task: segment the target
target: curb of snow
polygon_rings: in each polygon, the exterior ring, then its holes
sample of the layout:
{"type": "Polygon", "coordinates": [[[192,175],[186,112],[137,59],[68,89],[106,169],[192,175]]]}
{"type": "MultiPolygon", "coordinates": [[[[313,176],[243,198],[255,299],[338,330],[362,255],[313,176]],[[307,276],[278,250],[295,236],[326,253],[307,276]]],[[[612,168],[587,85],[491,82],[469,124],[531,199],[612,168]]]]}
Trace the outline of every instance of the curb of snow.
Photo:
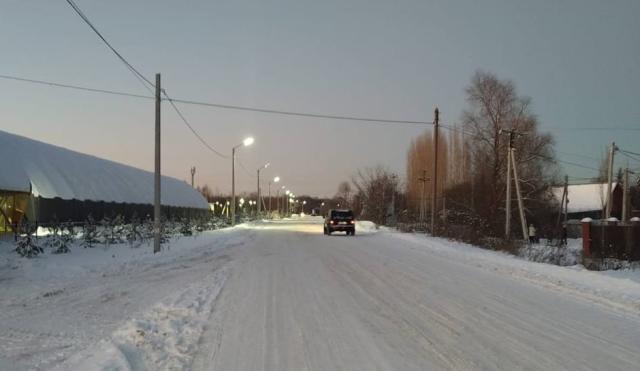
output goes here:
{"type": "Polygon", "coordinates": [[[228,268],[221,268],[206,279],[187,287],[178,295],[166,299],[153,307],[138,318],[130,319],[114,332],[109,339],[105,339],[71,357],[56,369],[73,371],[110,370],[189,370],[196,351],[198,342],[217,299],[228,277],[228,268]]]}
{"type": "Polygon", "coordinates": [[[640,276],[640,272],[628,272],[629,277],[615,277],[604,272],[590,271],[581,266],[572,266],[566,267],[528,261],[508,254],[479,248],[465,243],[439,238],[434,238],[390,231],[389,235],[414,243],[442,257],[455,259],[462,264],[471,265],[500,274],[504,274],[527,281],[533,284],[568,294],[590,302],[636,315],[640,310],[640,283],[633,279],[631,275],[640,276]]]}

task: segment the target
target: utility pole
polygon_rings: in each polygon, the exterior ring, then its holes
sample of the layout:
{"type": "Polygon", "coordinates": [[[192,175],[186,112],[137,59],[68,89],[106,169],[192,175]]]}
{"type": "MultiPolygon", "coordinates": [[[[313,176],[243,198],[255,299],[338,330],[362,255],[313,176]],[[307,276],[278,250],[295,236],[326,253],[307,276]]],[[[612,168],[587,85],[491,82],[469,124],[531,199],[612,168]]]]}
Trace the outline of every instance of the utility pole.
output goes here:
{"type": "Polygon", "coordinates": [[[564,194],[565,192],[564,207],[564,221],[565,225],[566,225],[568,217],[568,205],[569,201],[568,190],[568,175],[566,175],[565,178],[565,187],[564,194]]]}
{"type": "Polygon", "coordinates": [[[394,175],[392,175],[393,183],[392,197],[391,204],[390,209],[391,207],[391,225],[395,226],[396,224],[395,205],[395,201],[396,191],[395,186],[396,188],[396,181],[397,177],[394,173],[394,175]]]}
{"type": "Polygon", "coordinates": [[[432,236],[436,236],[435,229],[435,220],[436,210],[437,194],[438,172],[438,143],[439,131],[438,133],[439,125],[439,111],[437,107],[435,108],[434,133],[434,148],[433,165],[432,188],[432,194],[431,217],[431,232],[432,236]]]}
{"type": "Polygon", "coordinates": [[[511,204],[512,202],[511,191],[511,144],[513,135],[510,133],[509,137],[509,141],[507,161],[506,187],[505,224],[505,239],[510,240],[510,234],[511,204]]]}
{"type": "Polygon", "coordinates": [[[272,210],[271,191],[271,181],[269,181],[268,186],[268,218],[271,218],[272,214],[272,210]]]}
{"type": "Polygon", "coordinates": [[[161,76],[158,72],[156,75],[155,98],[155,158],[154,187],[154,254],[160,252],[161,246],[160,247],[161,240],[160,236],[161,230],[161,168],[161,104],[161,76]]]}
{"type": "Polygon", "coordinates": [[[624,172],[623,196],[623,201],[622,209],[621,222],[626,222],[628,218],[628,205],[629,201],[628,197],[629,185],[629,168],[627,167],[624,172]]]}
{"type": "Polygon", "coordinates": [[[192,188],[196,188],[194,186],[194,177],[196,172],[196,168],[194,165],[191,169],[191,182],[192,188]]]}
{"type": "Polygon", "coordinates": [[[605,219],[607,219],[611,216],[612,200],[612,184],[613,174],[614,154],[616,149],[615,142],[612,142],[609,150],[608,173],[608,181],[606,201],[605,219]]]}
{"type": "Polygon", "coordinates": [[[426,170],[423,170],[423,176],[417,179],[422,183],[420,202],[420,214],[419,219],[421,223],[424,223],[426,215],[426,182],[430,180],[430,178],[426,176],[426,170]]]}
{"type": "Polygon", "coordinates": [[[231,219],[232,217],[231,224],[233,226],[235,226],[236,220],[235,214],[236,208],[235,184],[235,152],[236,148],[234,146],[232,149],[232,191],[231,212],[231,219]]]}
{"type": "MultiPolygon", "coordinates": [[[[516,135],[522,135],[514,130],[506,129],[500,129],[498,134],[508,134],[509,138],[507,153],[506,195],[505,206],[505,239],[510,239],[510,232],[511,206],[512,201],[511,190],[511,180],[512,158],[513,140],[516,135]]],[[[513,167],[515,170],[515,162],[513,167]]]]}
{"type": "Polygon", "coordinates": [[[257,203],[256,218],[257,220],[260,216],[261,210],[261,206],[260,177],[260,171],[262,168],[258,169],[257,170],[257,203]]]}
{"type": "Polygon", "coordinates": [[[564,216],[564,221],[566,224],[566,206],[568,199],[568,175],[565,175],[565,180],[563,188],[563,193],[561,199],[559,211],[556,224],[556,227],[559,227],[561,218],[564,216]]]}
{"type": "Polygon", "coordinates": [[[522,231],[524,240],[527,240],[528,235],[527,230],[527,225],[522,196],[521,194],[517,172],[517,168],[515,158],[515,149],[511,149],[511,163],[513,164],[514,180],[515,181],[517,198],[521,224],[522,231]]]}

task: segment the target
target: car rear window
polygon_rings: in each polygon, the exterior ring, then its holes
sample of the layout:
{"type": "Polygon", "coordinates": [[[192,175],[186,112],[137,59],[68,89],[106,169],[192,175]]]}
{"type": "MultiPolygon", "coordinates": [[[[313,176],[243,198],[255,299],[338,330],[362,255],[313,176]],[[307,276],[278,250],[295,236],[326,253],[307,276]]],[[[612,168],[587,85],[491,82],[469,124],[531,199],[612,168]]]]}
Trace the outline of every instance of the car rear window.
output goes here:
{"type": "Polygon", "coordinates": [[[351,211],[333,211],[331,217],[334,219],[353,219],[353,212],[351,211]]]}

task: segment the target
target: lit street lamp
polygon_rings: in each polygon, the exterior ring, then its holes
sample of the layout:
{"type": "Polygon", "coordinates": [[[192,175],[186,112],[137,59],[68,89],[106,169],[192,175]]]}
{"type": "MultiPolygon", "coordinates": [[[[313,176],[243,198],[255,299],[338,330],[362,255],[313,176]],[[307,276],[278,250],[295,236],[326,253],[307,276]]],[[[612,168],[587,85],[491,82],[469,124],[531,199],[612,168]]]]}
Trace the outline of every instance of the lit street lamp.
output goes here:
{"type": "Polygon", "coordinates": [[[246,137],[242,143],[232,147],[232,198],[231,207],[232,227],[236,222],[236,206],[235,185],[235,153],[237,149],[243,146],[249,146],[254,143],[254,137],[246,137]]]}
{"type": "Polygon", "coordinates": [[[291,192],[289,191],[291,190],[286,190],[284,195],[283,196],[283,212],[286,216],[288,213],[289,207],[288,202],[289,196],[291,192]]]}
{"type": "Polygon", "coordinates": [[[278,214],[281,214],[281,204],[279,196],[279,193],[282,188],[283,192],[286,187],[284,185],[277,189],[276,195],[277,207],[278,214]]]}
{"type": "Polygon", "coordinates": [[[270,166],[270,162],[268,162],[264,164],[264,165],[257,169],[257,209],[256,216],[258,219],[260,214],[261,208],[261,199],[260,178],[260,170],[265,169],[270,166]]]}
{"type": "Polygon", "coordinates": [[[270,218],[272,213],[271,198],[271,190],[270,192],[272,182],[274,183],[278,183],[280,180],[280,178],[281,177],[277,176],[273,178],[273,180],[268,183],[269,209],[269,216],[270,218]]]}

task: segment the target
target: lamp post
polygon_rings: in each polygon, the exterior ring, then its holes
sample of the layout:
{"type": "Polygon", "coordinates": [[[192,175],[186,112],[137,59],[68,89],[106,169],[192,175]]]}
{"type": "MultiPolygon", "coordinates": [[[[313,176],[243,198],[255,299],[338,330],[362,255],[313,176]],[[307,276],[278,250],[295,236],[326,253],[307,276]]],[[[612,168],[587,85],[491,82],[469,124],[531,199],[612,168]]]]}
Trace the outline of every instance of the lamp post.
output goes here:
{"type": "Polygon", "coordinates": [[[269,181],[268,186],[269,205],[268,210],[269,208],[269,216],[271,216],[272,212],[271,195],[270,191],[272,182],[274,183],[278,183],[280,181],[280,177],[279,176],[275,176],[272,181],[269,181]]]}
{"type": "Polygon", "coordinates": [[[305,206],[307,202],[306,201],[302,201],[301,208],[301,213],[304,214],[304,204],[305,206]]]}
{"type": "Polygon", "coordinates": [[[259,218],[261,209],[261,198],[260,179],[260,172],[262,169],[266,169],[271,164],[268,162],[264,164],[264,165],[257,169],[257,206],[256,217],[259,218]]]}
{"type": "Polygon", "coordinates": [[[288,210],[289,208],[288,204],[289,194],[292,193],[288,190],[286,190],[284,195],[283,196],[283,214],[286,215],[288,214],[288,210]]]}
{"type": "Polygon", "coordinates": [[[237,145],[232,148],[232,197],[231,208],[232,226],[234,226],[236,222],[236,206],[235,185],[235,153],[237,149],[243,146],[249,146],[254,143],[254,137],[247,137],[242,143],[237,145]]]}

